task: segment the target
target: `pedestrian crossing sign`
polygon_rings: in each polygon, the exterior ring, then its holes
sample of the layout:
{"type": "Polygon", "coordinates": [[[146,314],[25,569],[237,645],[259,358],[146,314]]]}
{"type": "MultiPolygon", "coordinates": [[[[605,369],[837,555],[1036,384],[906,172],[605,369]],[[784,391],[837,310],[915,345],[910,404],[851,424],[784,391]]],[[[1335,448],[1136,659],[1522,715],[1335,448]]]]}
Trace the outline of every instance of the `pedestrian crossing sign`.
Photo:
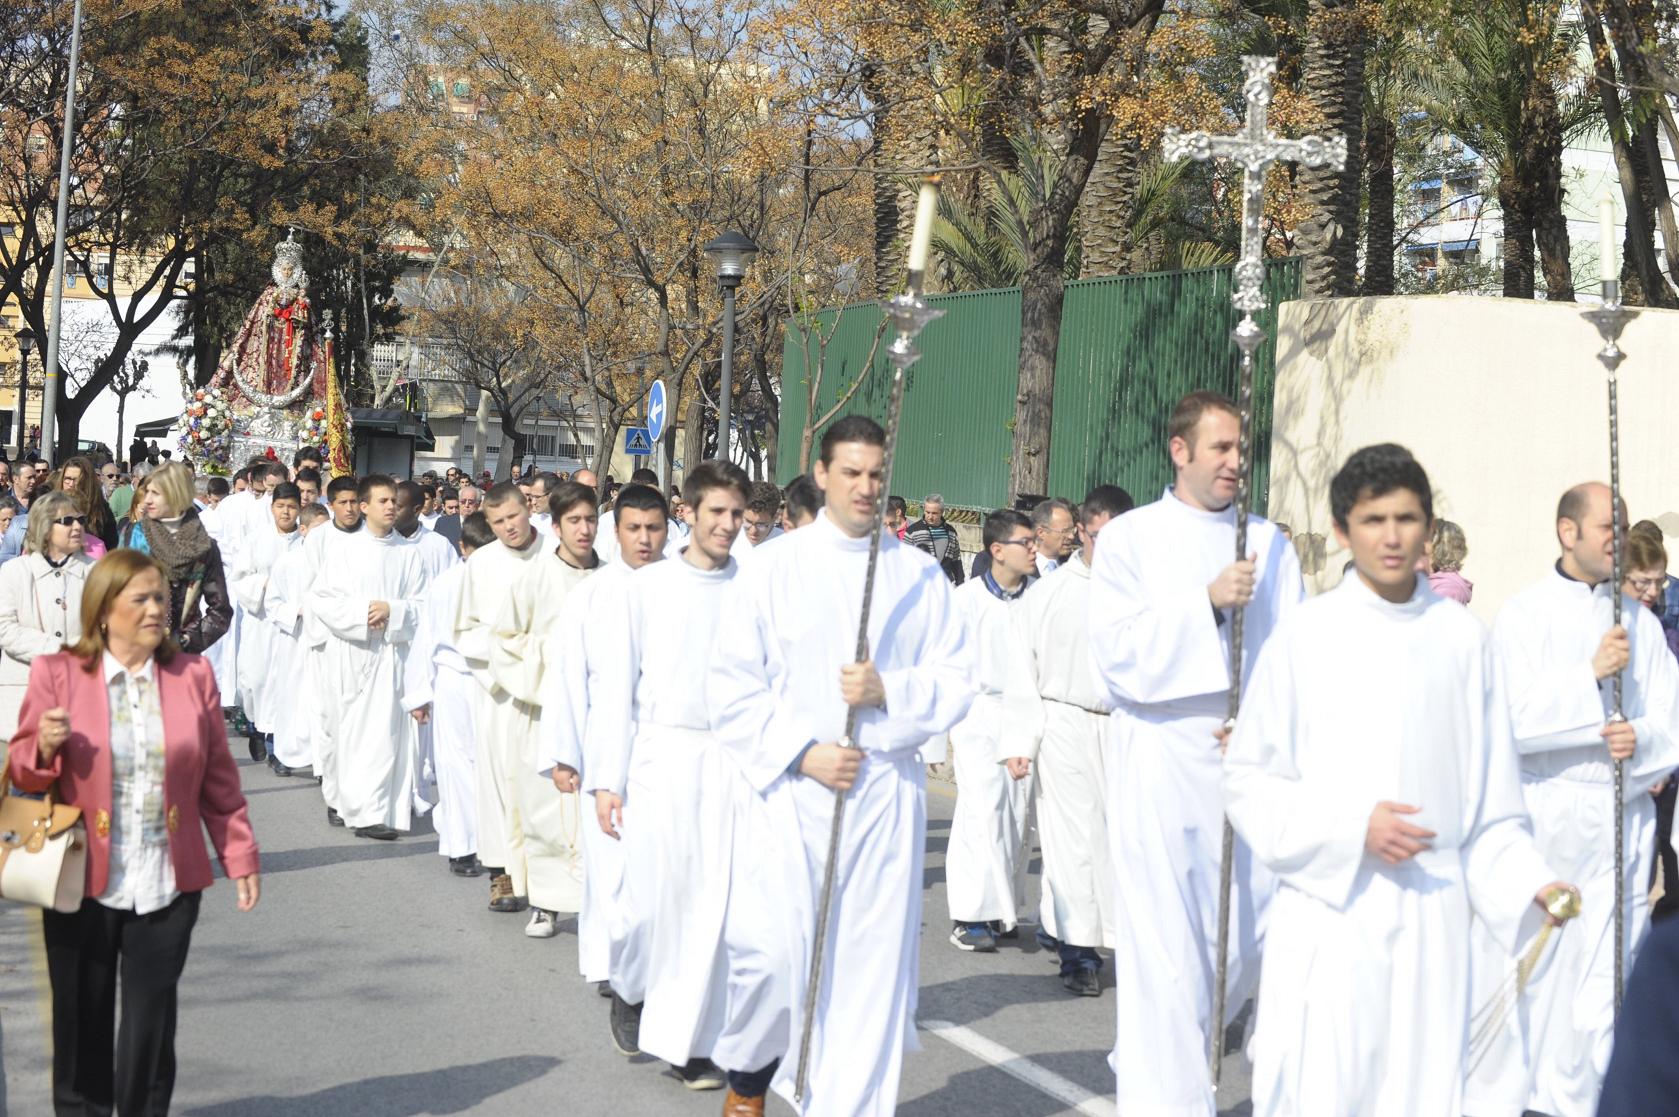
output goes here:
{"type": "Polygon", "coordinates": [[[630,427],[625,429],[625,453],[630,456],[650,456],[652,452],[652,440],[646,427],[630,427]]]}

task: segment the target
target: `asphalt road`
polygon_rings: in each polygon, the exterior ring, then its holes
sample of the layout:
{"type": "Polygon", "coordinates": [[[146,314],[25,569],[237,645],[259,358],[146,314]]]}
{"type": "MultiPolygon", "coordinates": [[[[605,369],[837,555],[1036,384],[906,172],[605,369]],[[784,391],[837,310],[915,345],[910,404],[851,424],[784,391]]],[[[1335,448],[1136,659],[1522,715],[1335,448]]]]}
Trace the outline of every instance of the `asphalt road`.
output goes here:
{"type": "MultiPolygon", "coordinates": [[[[236,747],[263,857],[263,896],[257,912],[240,915],[225,881],[207,893],[183,983],[174,1114],[196,1117],[421,1117],[425,1115],[692,1115],[719,1113],[722,1095],[686,1092],[651,1059],[625,1060],[609,1045],[605,1002],[577,978],[574,924],[552,941],[524,938],[524,917],[486,911],[487,883],[449,876],[430,832],[378,844],[329,827],[313,781],[281,779],[244,759],[242,742],[236,747]]],[[[924,1050],[907,1058],[898,1111],[910,1117],[1113,1115],[1112,1079],[1105,1060],[1114,1033],[1113,988],[1096,999],[1067,995],[1029,932],[991,957],[961,953],[948,944],[943,893],[943,857],[952,802],[950,785],[933,784],[919,1008],[924,1050]]],[[[38,914],[0,903],[0,1049],[5,1063],[0,1111],[24,1117],[50,1116],[46,987],[38,914]]],[[[1248,1067],[1239,1056],[1227,1061],[1221,1104],[1230,1115],[1247,1113],[1248,1067]]],[[[771,1113],[792,1110],[773,1100],[771,1113]]]]}

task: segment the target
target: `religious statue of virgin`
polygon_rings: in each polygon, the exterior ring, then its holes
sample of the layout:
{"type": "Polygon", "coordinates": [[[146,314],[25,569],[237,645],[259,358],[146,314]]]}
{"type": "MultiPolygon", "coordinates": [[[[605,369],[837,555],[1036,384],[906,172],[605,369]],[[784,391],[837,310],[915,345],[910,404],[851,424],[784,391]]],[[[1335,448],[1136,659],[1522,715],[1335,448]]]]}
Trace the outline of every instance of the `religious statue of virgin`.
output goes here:
{"type": "Polygon", "coordinates": [[[236,408],[243,400],[270,409],[290,409],[311,399],[325,403],[328,371],[326,347],[319,340],[307,288],[308,276],[303,264],[303,249],[290,230],[286,239],[277,246],[269,283],[256,300],[218,368],[213,385],[229,397],[236,408]]]}

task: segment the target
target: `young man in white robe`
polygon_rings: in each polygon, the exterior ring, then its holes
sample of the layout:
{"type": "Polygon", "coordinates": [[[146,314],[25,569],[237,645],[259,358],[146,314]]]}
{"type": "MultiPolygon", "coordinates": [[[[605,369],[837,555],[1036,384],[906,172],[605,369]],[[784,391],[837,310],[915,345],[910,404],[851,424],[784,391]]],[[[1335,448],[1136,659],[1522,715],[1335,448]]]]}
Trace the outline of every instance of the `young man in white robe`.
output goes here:
{"type": "Polygon", "coordinates": [[[1275,629],[1258,657],[1223,768],[1228,816],[1254,856],[1276,875],[1253,1044],[1255,1117],[1368,1117],[1461,1114],[1472,1011],[1469,948],[1472,916],[1494,934],[1507,968],[1541,925],[1559,883],[1536,847],[1524,811],[1501,681],[1484,626],[1459,605],[1434,593],[1416,569],[1432,530],[1432,491],[1424,470],[1404,448],[1388,443],[1354,453],[1329,487],[1336,538],[1352,555],[1353,567],[1339,587],[1303,605],[1275,629]]]}
{"type": "MultiPolygon", "coordinates": [[[[548,672],[539,728],[539,774],[552,780],[561,792],[584,786],[596,764],[589,758],[623,739],[627,730],[604,700],[613,626],[623,624],[627,609],[622,597],[629,573],[664,558],[668,508],[655,487],[632,483],[621,490],[612,513],[620,561],[606,564],[568,596],[560,616],[557,639],[563,654],[558,671],[548,672]]],[[[578,917],[578,967],[584,979],[609,994],[612,930],[622,924],[617,915],[617,898],[623,875],[622,839],[616,825],[622,814],[622,801],[609,806],[604,826],[594,817],[583,820],[583,889],[578,917]]]]}
{"type": "Polygon", "coordinates": [[[759,551],[736,578],[726,609],[730,624],[716,634],[707,681],[712,727],[755,789],[739,821],[728,917],[729,1019],[712,1057],[729,1072],[728,1114],[761,1114],[767,1087],[790,1099],[836,791],[847,792],[824,981],[817,1003],[805,1115],[879,1117],[895,1111],[904,1051],[918,1048],[915,1031],[926,820],[925,744],[958,722],[972,703],[978,661],[955,610],[950,584],[932,558],[886,534],[881,540],[868,631],[872,660],[854,662],[875,511],[881,501],[885,432],[867,417],[848,416],[825,431],[814,473],[825,507],[814,523],[759,551]],[[845,740],[850,711],[856,712],[855,733],[845,740]]]}
{"type": "MultiPolygon", "coordinates": [[[[420,727],[420,756],[429,762],[438,793],[432,821],[439,837],[438,849],[454,875],[470,878],[484,874],[477,855],[477,819],[478,797],[474,716],[478,686],[466,661],[454,643],[454,623],[466,574],[465,562],[457,562],[429,582],[422,602],[416,632],[405,666],[403,704],[420,727]]],[[[480,548],[494,544],[495,537],[482,513],[469,516],[461,525],[461,555],[466,561],[480,548]]]]}
{"type": "MultiPolygon", "coordinates": [[[[1647,895],[1654,853],[1655,803],[1649,792],[1679,764],[1679,674],[1656,615],[1612,583],[1614,526],[1609,486],[1585,483],[1569,490],[1559,502],[1555,527],[1561,556],[1542,580],[1510,599],[1500,610],[1493,629],[1494,651],[1504,676],[1524,795],[1542,855],[1583,889],[1582,915],[1533,973],[1525,995],[1470,1079],[1464,1111],[1469,1117],[1516,1117],[1529,1110],[1557,1117],[1591,1117],[1610,1058],[1614,1020],[1614,760],[1625,761],[1624,888],[1627,970],[1650,922],[1647,895]],[[1624,720],[1612,721],[1614,675],[1622,671],[1624,720]],[[1622,592],[1623,626],[1613,627],[1611,595],[1622,592]]],[[[1491,928],[1477,927],[1474,975],[1478,998],[1499,985],[1505,974],[1491,928]]]]}
{"type": "MultiPolygon", "coordinates": [[[[1228,714],[1230,611],[1245,606],[1244,661],[1247,671],[1275,627],[1304,597],[1295,550],[1273,525],[1259,516],[1249,517],[1248,556],[1234,562],[1239,423],[1235,405],[1215,392],[1196,392],[1179,401],[1167,426],[1175,482],[1159,500],[1125,515],[1103,529],[1094,554],[1090,592],[1090,646],[1099,684],[1110,704],[1109,831],[1119,903],[1115,933],[1116,1043],[1110,1058],[1121,1113],[1180,1117],[1213,1117],[1216,1103],[1206,1064],[1211,1035],[1222,1036],[1230,1020],[1211,1022],[1223,824],[1219,735],[1228,714]]],[[[1238,841],[1233,869],[1227,1008],[1232,1019],[1254,990],[1269,878],[1238,841]]]]}
{"type": "Polygon", "coordinates": [[[327,488],[331,521],[306,539],[304,549],[309,568],[310,587],[304,601],[303,638],[313,701],[308,705],[311,711],[312,767],[320,782],[329,826],[344,826],[338,807],[337,768],[333,758],[343,700],[342,688],[344,681],[333,669],[325,652],[331,633],[317,614],[315,585],[325,571],[336,569],[344,560],[361,528],[361,512],[356,478],[347,476],[332,479],[327,488]]]}
{"type": "Polygon", "coordinates": [[[559,639],[559,618],[566,600],[600,566],[594,548],[598,516],[593,490],[581,484],[557,483],[546,495],[549,536],[545,552],[509,589],[495,624],[495,637],[491,647],[490,671],[498,686],[508,693],[525,724],[514,740],[511,780],[531,912],[525,935],[534,938],[551,938],[558,933],[557,912],[578,912],[582,894],[582,852],[579,846],[584,814],[593,820],[593,802],[584,813],[574,786],[563,790],[540,772],[538,731],[547,673],[557,672],[565,650],[559,639]]]}
{"type": "Polygon", "coordinates": [[[396,482],[385,475],[370,475],[359,482],[358,499],[364,527],[342,546],[339,560],[321,570],[315,582],[314,614],[329,634],[324,653],[329,669],[340,681],[335,747],[331,758],[340,816],[358,837],[391,841],[410,826],[415,780],[416,724],[401,705],[404,664],[427,581],[417,548],[395,532],[396,482]]]}
{"type": "Polygon", "coordinates": [[[957,794],[945,862],[947,907],[953,925],[949,941],[960,950],[995,953],[998,934],[1017,934],[1019,890],[1024,878],[1024,845],[1031,786],[1028,766],[1007,763],[1021,752],[1020,745],[1002,736],[1004,680],[1013,637],[1012,618],[1037,577],[1035,532],[1028,516],[1011,508],[991,512],[984,520],[982,542],[991,559],[990,568],[955,590],[956,609],[978,658],[979,668],[975,681],[978,691],[965,718],[950,730],[949,747],[955,770],[957,794]]]}
{"type": "MultiPolygon", "coordinates": [[[[253,463],[249,475],[248,500],[235,504],[231,512],[223,511],[220,518],[222,534],[231,545],[228,553],[224,553],[224,570],[248,569],[250,565],[249,553],[263,545],[274,530],[271,505],[274,488],[288,480],[287,468],[278,461],[264,459],[253,463]]],[[[261,623],[248,621],[243,605],[235,599],[235,618],[229,630],[236,637],[224,655],[232,654],[239,705],[248,721],[252,721],[250,706],[261,702],[261,698],[253,693],[264,687],[260,662],[245,655],[240,648],[247,627],[257,628],[261,623]]]]}
{"type": "Polygon", "coordinates": [[[1134,502],[1122,488],[1104,484],[1092,490],[1078,510],[1081,548],[1036,586],[1012,612],[1013,631],[1003,692],[1001,739],[1015,753],[1008,762],[1011,773],[1035,769],[1037,827],[1042,849],[1042,894],[1040,902],[1040,940],[1058,952],[1061,982],[1068,991],[1081,996],[1100,996],[1102,959],[1096,948],[1113,945],[1115,918],[1113,873],[1106,817],[1110,705],[1092,677],[1089,664],[1089,568],[1099,533],[1111,519],[1130,510],[1134,502]]]}
{"type": "MultiPolygon", "coordinates": [[[[299,681],[298,685],[307,686],[311,673],[303,632],[303,616],[313,583],[307,539],[317,530],[330,530],[330,512],[320,504],[304,504],[298,518],[299,543],[278,557],[269,576],[265,602],[266,623],[273,629],[274,657],[278,679],[299,681]]],[[[277,704],[269,767],[277,776],[290,777],[307,773],[314,763],[313,702],[282,701],[277,704]]]]}
{"type": "Polygon", "coordinates": [[[496,679],[491,667],[497,640],[497,623],[515,582],[529,575],[535,562],[547,554],[547,541],[531,528],[526,497],[513,482],[500,482],[484,498],[483,512],[498,541],[477,551],[468,565],[453,626],[454,646],[464,658],[477,684],[473,733],[476,744],[478,858],[490,873],[490,910],[513,914],[527,909],[528,898],[523,831],[518,818],[518,785],[527,771],[517,765],[523,737],[533,729],[531,716],[496,679]]]}
{"type": "Polygon", "coordinates": [[[237,645],[238,675],[244,682],[244,707],[248,719],[263,742],[264,759],[272,759],[279,709],[294,700],[289,655],[285,663],[279,662],[283,630],[270,621],[267,608],[272,574],[278,560],[303,543],[297,526],[302,504],[296,485],[279,481],[268,492],[271,521],[267,529],[247,539],[227,577],[229,592],[245,615],[243,637],[237,645]]]}
{"type": "Polygon", "coordinates": [[[736,805],[744,791],[737,768],[711,732],[706,697],[707,649],[725,622],[724,593],[737,568],[729,552],[741,528],[750,483],[744,471],[732,463],[704,462],[685,477],[684,493],[698,511],[697,528],[678,558],[645,566],[623,581],[623,621],[597,634],[606,661],[598,712],[617,735],[599,749],[587,779],[602,830],[622,833],[624,866],[617,916],[622,928],[611,943],[612,1035],[625,1054],[641,1051],[666,1061],[690,1089],[721,1089],[724,1080],[708,1056],[723,1026],[728,969],[723,943],[736,805]]]}
{"type": "Polygon", "coordinates": [[[435,579],[460,562],[461,558],[452,544],[423,524],[419,509],[423,506],[424,494],[420,486],[412,481],[403,481],[398,484],[396,531],[418,547],[428,579],[435,579]]]}

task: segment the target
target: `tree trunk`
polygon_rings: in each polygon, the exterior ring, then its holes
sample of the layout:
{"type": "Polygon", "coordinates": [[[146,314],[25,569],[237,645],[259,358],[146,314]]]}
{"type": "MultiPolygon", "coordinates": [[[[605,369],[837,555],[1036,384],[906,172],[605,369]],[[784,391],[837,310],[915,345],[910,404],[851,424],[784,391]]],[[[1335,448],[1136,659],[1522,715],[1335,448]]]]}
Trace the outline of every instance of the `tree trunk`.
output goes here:
{"type": "Polygon", "coordinates": [[[1365,271],[1362,290],[1365,295],[1392,295],[1395,291],[1394,253],[1396,249],[1395,170],[1396,127],[1383,112],[1373,111],[1366,117],[1365,156],[1368,203],[1365,234],[1365,271]]]}
{"type": "Polygon", "coordinates": [[[1619,93],[1613,58],[1610,54],[1601,22],[1589,14],[1582,20],[1591,50],[1598,95],[1611,142],[1625,210],[1625,240],[1621,265],[1621,293],[1624,302],[1633,305],[1672,306],[1673,297],[1660,270],[1654,247],[1654,221],[1641,186],[1641,170],[1630,140],[1630,129],[1619,93]]]}
{"type": "Polygon", "coordinates": [[[125,452],[124,432],[126,403],[127,393],[119,393],[118,397],[116,438],[112,448],[112,457],[117,460],[121,460],[120,455],[125,452]]]}
{"type": "Polygon", "coordinates": [[[1143,151],[1138,133],[1128,128],[1110,127],[1091,172],[1079,207],[1080,255],[1080,278],[1130,273],[1134,246],[1131,239],[1133,217],[1142,165],[1143,151]]]}
{"type": "Polygon", "coordinates": [[[1363,182],[1361,163],[1364,113],[1364,67],[1367,35],[1364,9],[1350,0],[1310,0],[1302,76],[1303,92],[1322,114],[1324,135],[1344,134],[1348,152],[1345,169],[1301,167],[1298,182],[1312,213],[1299,229],[1305,259],[1304,286],[1307,297],[1345,297],[1357,291],[1358,214],[1363,182]]]}
{"type": "Polygon", "coordinates": [[[1503,292],[1504,297],[1532,299],[1535,295],[1533,225],[1527,188],[1515,173],[1502,175],[1497,192],[1504,225],[1503,292]]]}
{"type": "Polygon", "coordinates": [[[1570,256],[1570,240],[1563,205],[1565,191],[1562,166],[1563,130],[1553,87],[1547,79],[1533,78],[1522,109],[1525,122],[1518,174],[1532,200],[1531,222],[1539,253],[1540,264],[1549,301],[1576,301],[1570,256]]]}
{"type": "Polygon", "coordinates": [[[498,457],[497,480],[507,480],[517,476],[517,467],[522,465],[529,437],[517,428],[521,415],[515,413],[506,405],[498,401],[497,408],[501,428],[502,450],[498,457]]]}

